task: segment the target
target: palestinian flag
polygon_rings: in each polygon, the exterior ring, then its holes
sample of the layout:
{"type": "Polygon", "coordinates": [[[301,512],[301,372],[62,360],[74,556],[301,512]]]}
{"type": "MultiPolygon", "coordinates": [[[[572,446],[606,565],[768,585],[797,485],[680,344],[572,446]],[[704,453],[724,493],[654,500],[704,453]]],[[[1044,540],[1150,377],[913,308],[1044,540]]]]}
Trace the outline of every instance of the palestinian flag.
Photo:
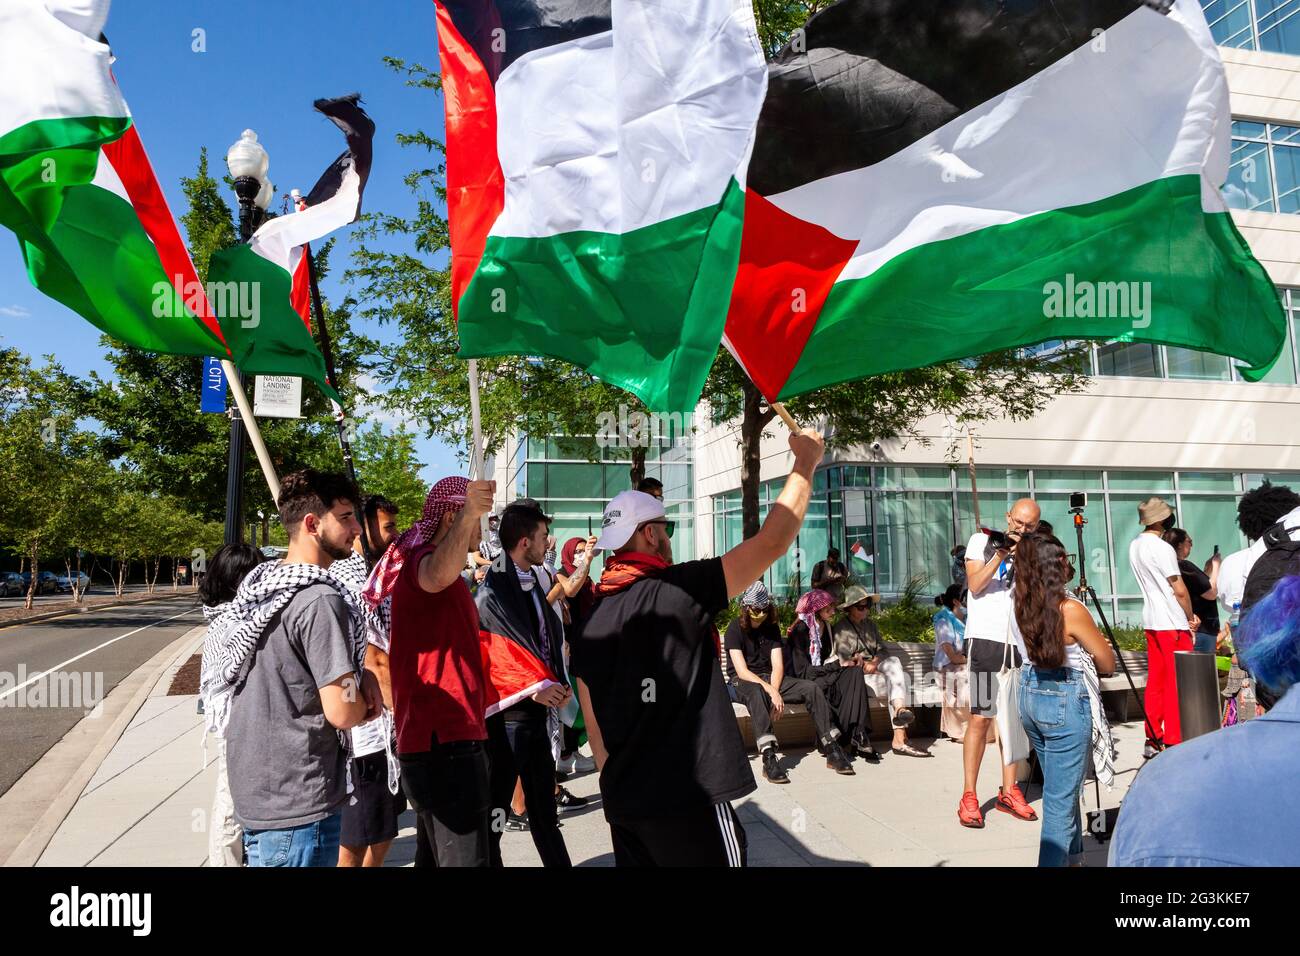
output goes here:
{"type": "Polygon", "coordinates": [[[485,681],[486,717],[506,710],[537,692],[564,683],[556,676],[564,673],[562,653],[563,632],[560,620],[546,600],[535,572],[533,590],[541,594],[540,604],[546,616],[548,637],[547,647],[543,646],[537,612],[538,603],[531,592],[524,592],[511,557],[503,551],[494,561],[477,593],[482,658],[485,681]]]}
{"type": "Polygon", "coordinates": [[[861,542],[855,542],[850,549],[850,553],[854,558],[867,564],[874,564],[874,559],[872,554],[867,551],[861,542]]]}
{"type": "Polygon", "coordinates": [[[236,366],[246,373],[294,375],[314,380],[336,403],[340,398],[327,377],[324,361],[311,333],[308,243],[355,221],[360,214],[362,198],[371,166],[374,123],[359,105],[358,94],[339,98],[317,100],[314,106],[344,133],[348,148],[332,163],[294,213],[272,219],[259,228],[249,242],[215,253],[209,269],[209,289],[236,366]]]}
{"type": "Polygon", "coordinates": [[[447,192],[452,252],[452,285],[462,356],[543,355],[563,359],[634,393],[656,411],[692,411],[715,356],[735,275],[742,226],[744,170],[767,79],[749,0],[437,0],[437,18],[446,121],[447,192]]]}
{"type": "Polygon", "coordinates": [[[31,282],[45,294],[67,306],[119,342],[154,352],[227,357],[220,331],[110,67],[113,58],[102,34],[108,15],[108,0],[0,0],[0,224],[15,232],[31,282]]]}
{"type": "Polygon", "coordinates": [[[1237,231],[1219,193],[1229,165],[1230,107],[1222,64],[1198,2],[1121,0],[843,0],[814,16],[773,62],[749,172],[741,262],[726,325],[726,343],[768,399],[785,398],[838,382],[1052,340],[1080,338],[1157,342],[1235,356],[1251,380],[1264,376],[1285,342],[1285,321],[1272,283],[1237,231]]]}

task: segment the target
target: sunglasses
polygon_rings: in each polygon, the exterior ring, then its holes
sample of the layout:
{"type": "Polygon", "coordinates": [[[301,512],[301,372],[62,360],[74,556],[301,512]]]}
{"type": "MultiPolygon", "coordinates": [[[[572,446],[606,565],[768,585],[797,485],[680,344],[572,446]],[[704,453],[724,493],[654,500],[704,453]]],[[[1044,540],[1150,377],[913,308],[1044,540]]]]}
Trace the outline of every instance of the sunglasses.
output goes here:
{"type": "Polygon", "coordinates": [[[661,519],[644,522],[638,529],[647,525],[658,524],[663,525],[666,536],[672,540],[675,529],[675,521],[661,519]]]}

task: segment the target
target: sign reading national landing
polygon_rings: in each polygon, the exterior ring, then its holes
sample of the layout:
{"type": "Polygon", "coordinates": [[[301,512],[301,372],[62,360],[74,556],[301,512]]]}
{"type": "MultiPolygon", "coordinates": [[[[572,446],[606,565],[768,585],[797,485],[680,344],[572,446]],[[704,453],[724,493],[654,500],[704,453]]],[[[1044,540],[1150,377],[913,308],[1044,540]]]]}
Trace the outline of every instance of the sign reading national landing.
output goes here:
{"type": "Polygon", "coordinates": [[[255,378],[254,403],[254,415],[261,417],[284,418],[301,418],[302,379],[294,376],[259,375],[255,378]]]}

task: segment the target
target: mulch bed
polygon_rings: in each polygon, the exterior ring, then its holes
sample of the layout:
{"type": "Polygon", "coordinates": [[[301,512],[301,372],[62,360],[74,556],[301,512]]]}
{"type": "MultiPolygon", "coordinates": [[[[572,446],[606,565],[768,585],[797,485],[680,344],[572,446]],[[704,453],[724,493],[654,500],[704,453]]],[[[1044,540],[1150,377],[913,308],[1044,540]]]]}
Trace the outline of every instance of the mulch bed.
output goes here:
{"type": "Polygon", "coordinates": [[[174,592],[169,589],[160,589],[153,594],[138,594],[121,596],[107,595],[87,596],[78,604],[69,597],[66,601],[51,602],[38,604],[30,610],[20,607],[0,608],[0,625],[19,623],[29,619],[55,613],[78,610],[103,605],[119,605],[139,603],[170,597],[181,597],[188,593],[195,594],[192,589],[185,587],[174,592]]]}
{"type": "Polygon", "coordinates": [[[193,695],[199,693],[201,654],[194,654],[176,671],[166,696],[187,695],[193,695]]]}

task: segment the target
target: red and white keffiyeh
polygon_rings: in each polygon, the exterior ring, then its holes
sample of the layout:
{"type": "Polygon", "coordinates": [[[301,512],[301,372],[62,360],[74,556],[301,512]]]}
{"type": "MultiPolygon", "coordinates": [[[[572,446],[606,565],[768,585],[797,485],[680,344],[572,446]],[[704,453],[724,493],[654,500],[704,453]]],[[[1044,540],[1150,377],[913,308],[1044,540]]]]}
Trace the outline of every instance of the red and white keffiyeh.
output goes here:
{"type": "Polygon", "coordinates": [[[469,479],[458,476],[443,478],[433,485],[427,497],[421,518],[389,546],[372,571],[362,592],[364,601],[373,607],[380,605],[393,591],[407,557],[435,537],[447,512],[459,512],[466,504],[469,479]]]}

